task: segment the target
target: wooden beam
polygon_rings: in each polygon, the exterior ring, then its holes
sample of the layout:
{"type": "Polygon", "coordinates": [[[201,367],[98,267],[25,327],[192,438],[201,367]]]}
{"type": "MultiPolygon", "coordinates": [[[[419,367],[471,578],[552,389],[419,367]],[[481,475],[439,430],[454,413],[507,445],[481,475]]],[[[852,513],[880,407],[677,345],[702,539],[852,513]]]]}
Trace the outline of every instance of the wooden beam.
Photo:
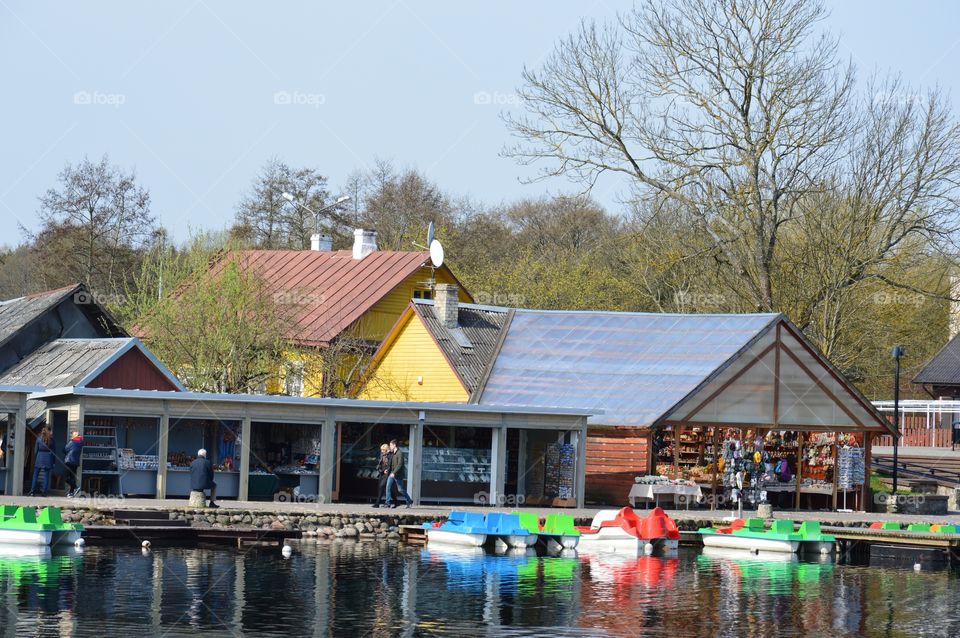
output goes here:
{"type": "Polygon", "coordinates": [[[803,461],[804,441],[804,434],[799,432],[798,447],[798,452],[796,461],[795,484],[796,493],[795,494],[795,509],[800,511],[801,499],[801,485],[803,461]]]}
{"type": "Polygon", "coordinates": [[[781,323],[777,323],[775,342],[777,346],[775,350],[774,379],[773,414],[773,425],[774,429],[779,428],[779,400],[780,396],[781,350],[782,345],[781,340],[781,323]]]}
{"type": "Polygon", "coordinates": [[[832,471],[833,476],[832,487],[832,507],[833,511],[837,511],[838,497],[838,455],[839,433],[834,433],[834,443],[832,447],[833,470],[832,471]]]}
{"type": "Polygon", "coordinates": [[[240,449],[241,453],[238,496],[238,501],[245,501],[249,500],[249,485],[252,433],[252,425],[250,415],[245,415],[241,422],[240,449]]]}
{"type": "Polygon", "coordinates": [[[870,479],[872,471],[872,446],[873,432],[864,432],[864,465],[865,473],[861,496],[861,507],[864,512],[872,511],[870,479]]]}
{"type": "Polygon", "coordinates": [[[722,455],[721,454],[719,436],[719,428],[713,427],[711,437],[713,441],[714,458],[713,462],[711,504],[711,510],[715,510],[717,501],[718,473],[718,462],[722,455]]]}

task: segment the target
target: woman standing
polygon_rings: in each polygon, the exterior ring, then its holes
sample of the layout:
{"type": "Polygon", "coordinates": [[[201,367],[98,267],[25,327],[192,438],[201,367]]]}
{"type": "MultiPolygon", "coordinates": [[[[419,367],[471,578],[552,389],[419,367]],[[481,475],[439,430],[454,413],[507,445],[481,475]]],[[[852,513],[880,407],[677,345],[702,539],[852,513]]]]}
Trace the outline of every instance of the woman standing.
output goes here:
{"type": "Polygon", "coordinates": [[[53,438],[51,430],[45,425],[37,438],[34,471],[29,495],[34,497],[38,480],[41,469],[44,473],[43,489],[41,495],[46,496],[48,491],[51,477],[51,473],[54,463],[53,438]]]}
{"type": "Polygon", "coordinates": [[[67,443],[64,450],[64,463],[66,470],[66,482],[69,488],[67,495],[69,497],[79,494],[77,471],[80,461],[82,451],[84,444],[84,440],[78,431],[73,431],[72,437],[67,443]]]}

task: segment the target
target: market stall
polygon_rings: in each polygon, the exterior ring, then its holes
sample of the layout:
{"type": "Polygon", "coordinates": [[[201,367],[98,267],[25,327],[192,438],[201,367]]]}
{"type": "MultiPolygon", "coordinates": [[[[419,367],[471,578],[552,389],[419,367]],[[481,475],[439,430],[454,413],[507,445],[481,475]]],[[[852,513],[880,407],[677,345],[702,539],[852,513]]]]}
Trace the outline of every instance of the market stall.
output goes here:
{"type": "Polygon", "coordinates": [[[287,501],[316,499],[320,492],[320,479],[319,464],[322,447],[322,425],[255,421],[251,429],[251,471],[248,490],[252,500],[276,500],[287,501]]]}
{"type": "Polygon", "coordinates": [[[190,465],[196,458],[197,450],[206,449],[208,458],[214,466],[214,480],[217,486],[217,498],[234,499],[239,496],[239,473],[240,447],[238,443],[240,423],[234,420],[200,419],[171,419],[167,448],[166,474],[167,478],[166,493],[168,497],[184,497],[190,494],[190,465]]]}
{"type": "MultiPolygon", "coordinates": [[[[84,490],[92,494],[117,494],[127,496],[156,496],[158,464],[157,444],[159,429],[159,419],[148,417],[86,414],[83,429],[84,446],[81,456],[80,475],[84,490]]],[[[58,438],[65,441],[69,434],[65,418],[61,429],[59,416],[65,416],[64,411],[49,411],[58,438]]]]}

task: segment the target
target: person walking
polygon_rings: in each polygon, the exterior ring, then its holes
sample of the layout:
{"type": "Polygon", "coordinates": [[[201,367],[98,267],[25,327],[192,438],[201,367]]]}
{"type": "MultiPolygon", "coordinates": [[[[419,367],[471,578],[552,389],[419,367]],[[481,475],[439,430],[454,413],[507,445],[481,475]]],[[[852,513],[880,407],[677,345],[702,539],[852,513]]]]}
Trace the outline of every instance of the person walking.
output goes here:
{"type": "Polygon", "coordinates": [[[190,470],[192,491],[203,492],[209,489],[209,507],[214,508],[220,507],[215,503],[216,495],[216,484],[214,481],[214,472],[212,463],[207,459],[207,452],[204,448],[197,451],[197,458],[191,463],[190,470]]]}
{"type": "MultiPolygon", "coordinates": [[[[372,507],[376,508],[380,508],[381,499],[385,498],[386,488],[390,471],[391,457],[389,445],[385,443],[380,446],[380,454],[376,468],[376,473],[378,480],[377,495],[376,500],[372,507]]],[[[385,500],[389,501],[389,497],[385,500]]]]}
{"type": "Polygon", "coordinates": [[[53,449],[54,440],[51,430],[45,425],[39,435],[36,442],[34,469],[29,496],[35,496],[39,476],[42,470],[44,475],[41,496],[46,496],[50,485],[51,473],[54,464],[55,456],[53,449]]]}
{"type": "Polygon", "coordinates": [[[412,504],[412,499],[404,488],[402,480],[404,468],[403,455],[402,451],[399,449],[397,439],[392,439],[389,444],[390,456],[389,474],[386,485],[386,507],[395,508],[398,506],[394,501],[394,495],[393,490],[395,486],[399,494],[405,499],[407,508],[410,508],[412,504]]]}
{"type": "Polygon", "coordinates": [[[80,493],[77,471],[80,463],[84,441],[79,431],[73,431],[71,438],[67,443],[64,449],[64,465],[66,469],[66,482],[69,488],[67,494],[68,497],[73,497],[80,493]]]}

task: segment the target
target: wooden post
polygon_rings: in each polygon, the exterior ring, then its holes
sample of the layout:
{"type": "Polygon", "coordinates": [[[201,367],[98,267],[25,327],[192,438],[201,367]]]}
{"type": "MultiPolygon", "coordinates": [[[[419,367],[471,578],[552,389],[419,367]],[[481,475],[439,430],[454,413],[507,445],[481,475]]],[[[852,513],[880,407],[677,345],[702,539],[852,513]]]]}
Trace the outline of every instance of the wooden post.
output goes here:
{"type": "Polygon", "coordinates": [[[832,490],[832,510],[836,512],[838,503],[838,455],[839,433],[835,432],[832,452],[833,466],[832,475],[833,473],[832,490]]]}
{"type": "Polygon", "coordinates": [[[249,485],[252,433],[252,423],[249,415],[244,415],[241,422],[240,446],[241,450],[240,466],[239,470],[238,501],[247,501],[249,498],[249,485]]]}
{"type": "Polygon", "coordinates": [[[801,499],[801,485],[803,461],[804,443],[804,432],[798,432],[798,450],[796,462],[795,483],[795,509],[800,511],[801,499]]]}
{"type": "Polygon", "coordinates": [[[862,511],[867,512],[871,511],[871,496],[870,479],[872,471],[872,445],[873,433],[869,432],[864,432],[864,465],[865,473],[861,496],[861,505],[862,511]]]}
{"type": "Polygon", "coordinates": [[[169,451],[169,429],[170,425],[168,401],[163,401],[163,412],[159,419],[158,427],[159,431],[157,451],[158,453],[158,467],[156,479],[156,500],[162,500],[166,498],[167,486],[167,462],[169,451]]]}
{"type": "Polygon", "coordinates": [[[682,429],[679,425],[673,427],[674,445],[674,479],[679,478],[679,463],[680,441],[682,429]]]}
{"type": "Polygon", "coordinates": [[[14,444],[13,449],[13,465],[8,462],[8,466],[13,473],[11,486],[13,496],[23,496],[23,480],[26,467],[25,459],[26,453],[26,419],[27,405],[26,394],[20,396],[18,409],[16,413],[13,431],[14,444]]]}
{"type": "Polygon", "coordinates": [[[718,464],[722,454],[720,449],[719,434],[719,429],[715,427],[712,430],[713,449],[714,453],[712,478],[711,495],[711,510],[715,510],[717,501],[718,473],[718,464]]]}
{"type": "Polygon", "coordinates": [[[321,425],[321,441],[319,465],[319,472],[318,499],[321,504],[327,504],[333,502],[333,487],[335,467],[336,422],[329,417],[329,411],[321,425]]]}

